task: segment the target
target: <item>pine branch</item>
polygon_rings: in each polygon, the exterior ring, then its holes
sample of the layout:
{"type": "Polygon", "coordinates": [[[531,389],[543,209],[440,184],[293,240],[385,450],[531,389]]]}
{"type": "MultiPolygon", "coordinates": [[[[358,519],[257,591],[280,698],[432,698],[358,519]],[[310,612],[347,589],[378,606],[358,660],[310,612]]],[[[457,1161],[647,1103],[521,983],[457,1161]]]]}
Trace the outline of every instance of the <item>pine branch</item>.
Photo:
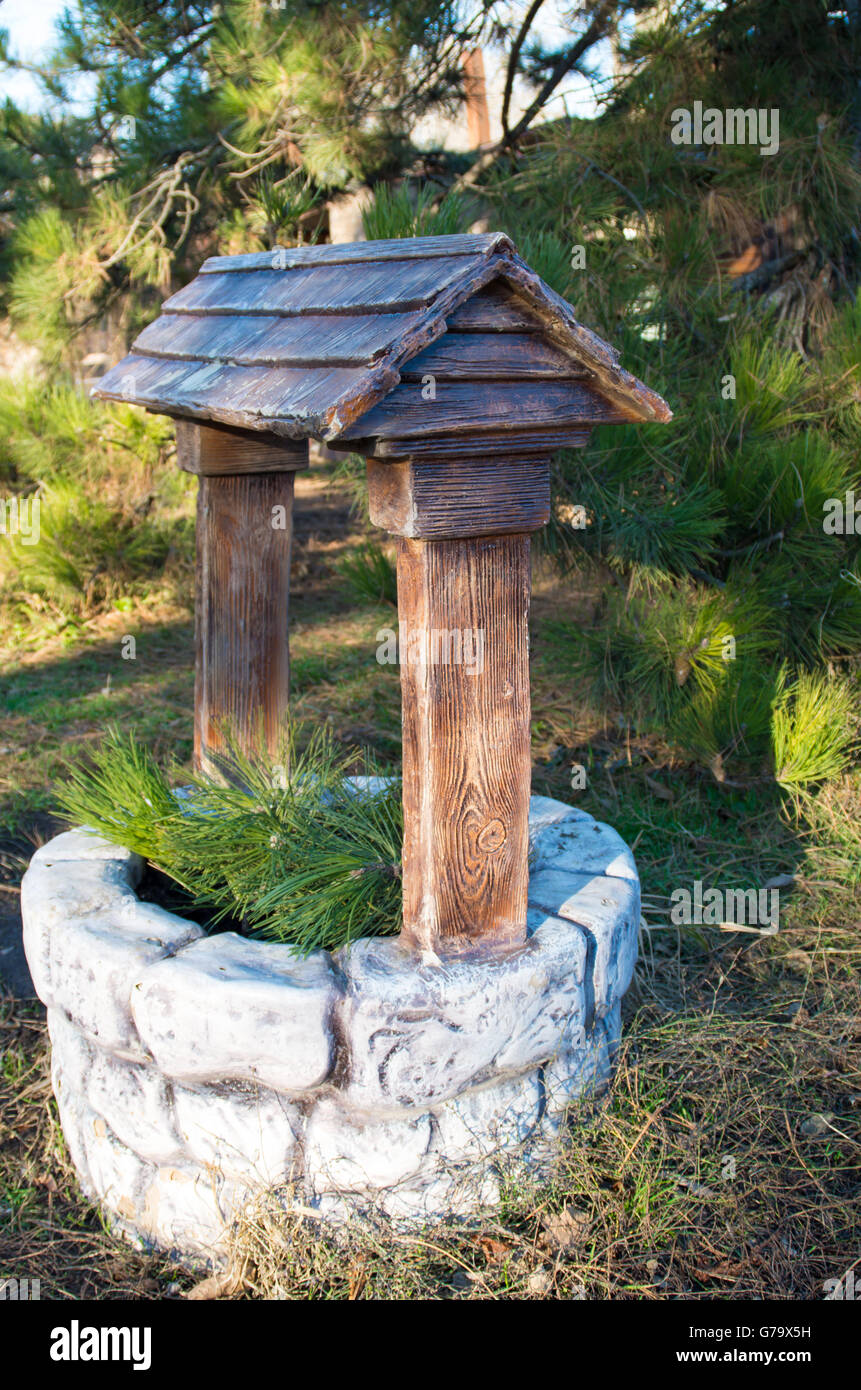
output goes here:
{"type": "MultiPolygon", "coordinates": [[[[316,730],[300,752],[298,726],[288,724],[283,733],[277,763],[266,753],[262,735],[251,752],[242,748],[230,728],[223,730],[224,748],[211,755],[217,778],[193,776],[180,797],[171,789],[179,774],[164,774],[139,743],[112,730],[88,768],[72,764],[58,796],[69,821],[86,824],[114,842],[138,852],[192,894],[195,906],[208,910],[214,925],[227,919],[239,922],[246,933],[290,944],[303,953],[317,949],[335,949],[360,936],[395,932],[400,926],[402,815],[398,785],[373,794],[360,793],[345,777],[357,754],[337,750],[327,730],[316,730]]],[[[375,776],[377,770],[365,759],[366,772],[375,776]]]]}
{"type": "Polygon", "coordinates": [[[518,63],[523,46],[534,21],[545,0],[533,0],[524,19],[510,51],[507,66],[501,113],[501,122],[505,138],[508,139],[510,135],[509,120],[509,111],[514,81],[518,63]]]}
{"type": "Polygon", "coordinates": [[[512,129],[505,132],[500,145],[500,149],[512,149],[540,112],[565,76],[576,66],[582,56],[592,47],[604,38],[609,31],[608,18],[615,8],[615,0],[603,0],[597,7],[585,32],[575,43],[558,57],[537,95],[512,129]]]}

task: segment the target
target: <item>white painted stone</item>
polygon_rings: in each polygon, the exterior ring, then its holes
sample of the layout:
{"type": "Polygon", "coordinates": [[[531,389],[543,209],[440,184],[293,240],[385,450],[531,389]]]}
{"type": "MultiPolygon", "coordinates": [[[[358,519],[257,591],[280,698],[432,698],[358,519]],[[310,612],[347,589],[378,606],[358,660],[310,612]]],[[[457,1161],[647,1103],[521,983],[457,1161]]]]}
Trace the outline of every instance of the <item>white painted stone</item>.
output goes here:
{"type": "Polygon", "coordinates": [[[82,1104],[78,1111],[81,1139],[86,1151],[88,1172],[95,1192],[103,1203],[117,1215],[143,1223],[144,1193],[156,1170],[154,1166],[119,1141],[105,1119],[82,1104]]]}
{"type": "Polygon", "coordinates": [[[490,1156],[502,1149],[518,1147],[526,1141],[539,1119],[542,1095],[538,1070],[527,1074],[471,1090],[434,1111],[435,1130],[434,1149],[440,1167],[445,1170],[452,1164],[459,1164],[490,1156]]]}
{"type": "Polygon", "coordinates": [[[587,875],[602,875],[638,882],[637,870],[630,850],[616,831],[606,824],[590,820],[568,817],[544,829],[536,839],[533,860],[534,870],[548,867],[560,870],[568,870],[587,875]]]}
{"type": "Polygon", "coordinates": [[[47,936],[53,927],[75,917],[83,917],[108,909],[120,909],[125,902],[133,903],[137,901],[132,890],[133,863],[129,860],[60,860],[55,864],[43,860],[30,864],[23,878],[21,889],[22,914],[25,919],[25,943],[29,952],[35,947],[34,965],[39,968],[40,959],[48,953],[47,936]]]}
{"type": "Polygon", "coordinates": [[[613,1060],[619,1039],[621,1026],[621,1006],[617,1002],[603,1020],[596,1020],[594,1032],[585,1039],[584,1045],[562,1051],[544,1068],[544,1084],[546,1113],[551,1125],[561,1119],[567,1106],[579,1099],[596,1097],[606,1090],[611,1076],[613,1060]]]}
{"type": "Polygon", "coordinates": [[[174,1086],[174,1110],[177,1126],[188,1155],[203,1166],[243,1180],[251,1185],[268,1187],[283,1184],[293,1176],[297,1158],[296,1136],[302,1132],[303,1117],[299,1109],[277,1093],[257,1086],[234,1085],[194,1089],[178,1084],[174,1086]]]}
{"type": "Polygon", "coordinates": [[[191,1165],[160,1165],[146,1184],[143,1193],[143,1210],[135,1222],[148,1244],[182,1255],[191,1255],[210,1264],[220,1264],[229,1249],[229,1233],[245,1205],[254,1199],[254,1193],[249,1188],[217,1173],[191,1165]]]}
{"type": "Polygon", "coordinates": [[[184,1259],[219,1264],[227,1252],[227,1232],[251,1193],[246,1188],[210,1171],[185,1163],[153,1164],[122,1143],[105,1120],[80,1099],[61,1089],[57,1097],[63,1131],[86,1195],[99,1202],[119,1230],[144,1248],[155,1247],[184,1259]]]}
{"type": "Polygon", "coordinates": [[[426,1113],[410,1119],[383,1120],[349,1109],[333,1097],[323,1097],[315,1106],[308,1121],[304,1146],[306,1170],[316,1194],[330,1191],[345,1192],[387,1188],[416,1175],[426,1162],[432,1135],[430,1116],[426,1113]]]}
{"type": "Polygon", "coordinates": [[[528,826],[530,847],[534,849],[546,829],[564,820],[570,819],[575,822],[592,823],[593,819],[588,813],[578,808],[548,797],[533,795],[530,799],[528,826]]]}
{"type": "Polygon", "coordinates": [[[581,931],[556,918],[538,929],[523,948],[491,959],[447,961],[438,965],[420,964],[393,939],[362,939],[336,955],[346,978],[346,993],[338,1012],[347,1046],[349,1075],[344,1094],[357,1108],[420,1107],[436,1104],[500,1072],[529,1068],[557,1051],[573,1017],[585,1017],[584,970],[587,950],[581,931]]]}
{"type": "MultiPolygon", "coordinates": [[[[78,1116],[84,1103],[81,1086],[76,1083],[82,1061],[71,1048],[52,1045],[51,1060],[51,1079],[64,1140],[74,1167],[79,1177],[83,1191],[94,1200],[98,1200],[100,1196],[89,1173],[86,1150],[81,1138],[78,1116]]],[[[82,1047],[90,1048],[82,1036],[78,1034],[82,1047]]]]}
{"type": "Polygon", "coordinates": [[[61,1058],[66,1082],[76,1094],[83,1094],[92,1065],[94,1046],[61,1010],[49,1008],[47,1012],[48,1031],[52,1049],[52,1064],[58,1064],[61,1058]]]}
{"type": "Polygon", "coordinates": [[[254,1194],[226,1178],[212,1176],[198,1169],[176,1166],[162,1166],[156,1170],[144,1187],[142,1210],[130,1219],[117,1212],[113,1224],[119,1232],[133,1239],[137,1237],[143,1250],[156,1249],[183,1263],[208,1267],[225,1267],[230,1257],[230,1232],[245,1205],[254,1199],[254,1194]]]}
{"type": "Polygon", "coordinates": [[[138,855],[107,840],[85,827],[80,827],[59,834],[37,849],[30,861],[31,865],[51,865],[72,861],[112,861],[126,863],[136,877],[131,881],[138,882],[143,870],[145,861],[138,855]]]}
{"type": "Polygon", "coordinates": [[[346,780],[355,790],[357,795],[377,796],[401,779],[390,776],[365,775],[353,775],[346,780]]]}
{"type": "Polygon", "coordinates": [[[153,1065],[120,1061],[96,1046],[93,1051],[93,1064],[86,1087],[86,1096],[92,1108],[108,1121],[120,1141],[143,1158],[159,1163],[179,1161],[183,1154],[182,1141],[173,1120],[171,1089],[166,1080],[153,1065]]]}
{"type": "Polygon", "coordinates": [[[382,1191],[379,1198],[379,1210],[397,1225],[410,1227],[420,1223],[473,1216],[480,1210],[497,1206],[501,1194],[499,1177],[487,1163],[480,1163],[419,1184],[404,1184],[382,1191]]]}
{"type": "Polygon", "coordinates": [[[144,1158],[157,1162],[178,1160],[183,1153],[180,1137],[173,1120],[171,1090],[164,1077],[152,1066],[122,1061],[89,1042],[60,1010],[52,1009],[47,1016],[53,1056],[63,1058],[65,1077],[75,1093],[94,1111],[108,1121],[119,1141],[144,1158]]]}
{"type": "Polygon", "coordinates": [[[595,1013],[600,1017],[604,1015],[629,987],[636,959],[640,912],[639,882],[631,882],[625,879],[594,876],[549,868],[540,868],[530,876],[529,899],[531,906],[581,925],[593,937],[595,948],[592,975],[595,1013]]]}
{"type": "Polygon", "coordinates": [[[42,864],[28,870],[22,890],[22,909],[25,951],[36,991],[47,1006],[61,1009],[99,1045],[135,1061],[145,1056],[132,1019],[129,1001],[133,982],[146,967],[202,934],[200,927],[154,905],[138,901],[126,885],[130,864],[105,860],[101,862],[63,862],[54,867],[42,864]],[[88,915],[80,916],[75,908],[85,908],[88,915]]]}
{"type": "MultiPolygon", "coordinates": [[[[547,967],[548,986],[543,993],[531,993],[521,1000],[519,1017],[511,1028],[509,1039],[495,1056],[495,1069],[500,1072],[517,1070],[533,1066],[554,1053],[585,1026],[588,1012],[586,981],[588,942],[580,927],[560,918],[544,915],[539,923],[528,911],[532,919],[528,926],[530,946],[537,948],[541,960],[547,967]]],[[[534,980],[530,979],[530,988],[535,989],[534,980]]]]}
{"type": "Polygon", "coordinates": [[[197,1083],[232,1079],[253,1082],[284,1092],[307,1090],[324,1083],[331,1070],[335,1051],[329,1020],[338,989],[326,952],[317,952],[302,960],[287,946],[245,939],[234,933],[223,933],[194,942],[169,960],[159,962],[140,973],[133,993],[133,1013],[139,1032],[163,1073],[178,1080],[197,1083]]]}
{"type": "Polygon", "coordinates": [[[103,1117],[91,1109],[83,1096],[75,1092],[66,1084],[62,1060],[58,1061],[55,1052],[53,1065],[55,1070],[55,1091],[63,1133],[86,1196],[98,1201],[112,1213],[130,1220],[141,1220],[144,1188],[155,1173],[155,1167],[121,1143],[103,1117]],[[59,1085],[56,1084],[56,1071],[59,1071],[59,1085]]]}
{"type": "MultiPolygon", "coordinates": [[[[612,830],[566,804],[533,797],[530,819],[532,845],[527,944],[483,961],[416,959],[391,938],[359,941],[331,958],[322,951],[303,961],[287,948],[226,933],[205,939],[197,926],[138,900],[131,891],[141,866],[137,857],[73,831],[40,849],[27,875],[22,902],[28,955],[39,994],[49,1006],[53,1080],[68,1148],[85,1190],[129,1238],[190,1261],[222,1262],[227,1229],[246,1201],[267,1192],[286,1202],[295,1188],[327,1220],[342,1222],[357,1213],[409,1227],[498,1204],[503,1179],[545,1171],[565,1124],[566,1105],[606,1086],[620,1026],[620,1001],[633,970],[639,920],[639,888],[630,854],[612,830]]],[[[355,784],[357,794],[374,794],[383,783],[355,784]]]]}

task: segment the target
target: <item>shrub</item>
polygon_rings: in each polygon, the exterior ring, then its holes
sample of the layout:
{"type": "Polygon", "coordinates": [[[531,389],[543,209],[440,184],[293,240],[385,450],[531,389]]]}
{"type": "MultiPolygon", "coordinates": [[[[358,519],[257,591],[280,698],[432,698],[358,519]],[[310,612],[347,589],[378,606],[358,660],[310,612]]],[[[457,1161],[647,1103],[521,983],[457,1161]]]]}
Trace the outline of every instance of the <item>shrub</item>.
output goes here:
{"type": "MultiPolygon", "coordinates": [[[[356,750],[338,751],[327,729],[314,732],[300,749],[304,733],[299,725],[285,728],[276,760],[264,753],[261,739],[253,752],[243,752],[230,730],[225,730],[225,751],[214,758],[216,776],[190,776],[163,770],[133,736],[111,730],[88,766],[70,765],[58,795],[64,817],[142,855],[190,893],[195,906],[211,910],[213,926],[230,919],[245,934],[292,945],[298,953],[337,948],[359,937],[396,932],[400,926],[402,817],[399,786],[387,784],[377,791],[360,791],[345,777],[356,761],[356,750]],[[178,793],[173,788],[177,780],[186,784],[178,793]]],[[[366,757],[361,762],[368,776],[378,771],[366,757]]]]}

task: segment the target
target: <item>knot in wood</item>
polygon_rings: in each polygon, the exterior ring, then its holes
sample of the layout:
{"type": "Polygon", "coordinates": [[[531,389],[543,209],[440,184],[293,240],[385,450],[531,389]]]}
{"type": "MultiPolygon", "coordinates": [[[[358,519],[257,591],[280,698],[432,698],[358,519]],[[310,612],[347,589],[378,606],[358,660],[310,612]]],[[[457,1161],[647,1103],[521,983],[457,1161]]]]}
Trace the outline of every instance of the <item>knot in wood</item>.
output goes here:
{"type": "Polygon", "coordinates": [[[493,853],[499,850],[505,842],[506,838],[505,828],[500,820],[494,819],[487,823],[478,834],[477,841],[478,848],[484,853],[493,853]]]}

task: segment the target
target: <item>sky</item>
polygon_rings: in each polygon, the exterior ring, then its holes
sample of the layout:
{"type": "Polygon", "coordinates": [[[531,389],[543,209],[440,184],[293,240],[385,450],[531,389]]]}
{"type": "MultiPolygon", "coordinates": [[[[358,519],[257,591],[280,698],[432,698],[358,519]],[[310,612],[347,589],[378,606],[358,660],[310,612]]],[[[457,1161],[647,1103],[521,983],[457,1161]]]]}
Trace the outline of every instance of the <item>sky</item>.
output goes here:
{"type": "MultiPolygon", "coordinates": [[[[67,6],[69,0],[0,0],[0,27],[9,33],[11,51],[22,61],[36,61],[53,47],[54,23],[67,6]]],[[[0,95],[11,97],[18,105],[32,109],[40,104],[39,88],[27,73],[0,73],[0,95]]]]}
{"type": "MultiPolygon", "coordinates": [[[[0,0],[0,27],[8,32],[11,51],[21,60],[34,62],[45,56],[53,46],[54,24],[65,8],[72,8],[71,0],[0,0]]],[[[570,113],[584,116],[594,114],[594,102],[588,84],[575,76],[562,83],[547,114],[558,118],[567,109],[570,113]]],[[[0,99],[10,96],[19,106],[32,110],[41,106],[41,92],[29,73],[0,73],[0,99]]],[[[560,11],[571,8],[562,0],[547,0],[546,17],[537,30],[547,43],[561,42],[564,32],[559,23],[560,11]]],[[[516,1],[510,7],[516,12],[525,7],[516,1]]]]}

